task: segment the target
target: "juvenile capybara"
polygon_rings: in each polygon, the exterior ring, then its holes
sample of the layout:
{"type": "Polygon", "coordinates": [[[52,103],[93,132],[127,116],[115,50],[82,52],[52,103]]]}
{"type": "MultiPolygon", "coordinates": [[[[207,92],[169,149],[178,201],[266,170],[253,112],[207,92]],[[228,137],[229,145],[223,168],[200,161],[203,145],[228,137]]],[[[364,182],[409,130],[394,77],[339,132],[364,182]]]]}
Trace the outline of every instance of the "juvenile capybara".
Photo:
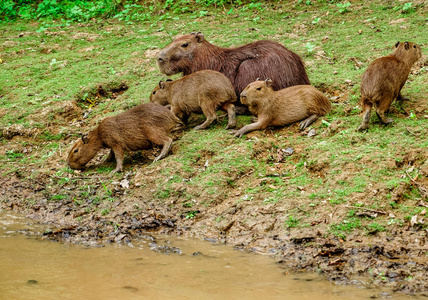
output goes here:
{"type": "Polygon", "coordinates": [[[296,54],[277,42],[266,40],[257,41],[235,48],[222,48],[214,45],[205,40],[203,34],[199,32],[188,34],[176,39],[162,50],[158,55],[157,60],[160,71],[168,75],[179,73],[183,73],[183,75],[188,75],[197,71],[208,69],[218,71],[226,75],[234,86],[237,98],[246,86],[258,78],[269,78],[273,81],[272,86],[275,91],[289,86],[310,84],[302,59],[296,54]]]}
{"type": "Polygon", "coordinates": [[[150,149],[154,144],[163,146],[160,154],[156,157],[154,161],[164,158],[167,154],[172,144],[172,138],[168,136],[172,129],[181,122],[174,116],[170,110],[156,103],[148,103],[137,106],[113,117],[107,117],[100,122],[99,126],[84,136],[74,145],[69,154],[67,160],[67,164],[73,169],[82,169],[96,154],[101,148],[110,148],[111,150],[108,160],[116,159],[117,165],[113,172],[121,172],[123,168],[124,152],[146,149],[150,149]]]}
{"type": "Polygon", "coordinates": [[[420,59],[422,54],[420,46],[410,42],[399,43],[398,41],[395,46],[396,48],[393,53],[387,56],[376,59],[369,65],[362,78],[361,89],[361,98],[363,113],[363,120],[358,130],[363,130],[368,129],[369,125],[371,110],[373,105],[377,105],[376,113],[382,123],[387,124],[393,122],[393,118],[386,118],[385,113],[389,108],[394,99],[402,100],[404,99],[401,94],[401,90],[407,79],[413,64],[420,59]]]}
{"type": "Polygon", "coordinates": [[[248,107],[251,112],[259,118],[256,122],[245,126],[238,130],[233,130],[234,136],[239,137],[251,131],[263,129],[269,126],[282,126],[296,122],[301,120],[300,127],[301,131],[319,118],[318,117],[327,114],[331,109],[331,104],[325,95],[312,86],[308,85],[299,85],[286,88],[275,92],[272,87],[272,81],[268,79],[264,81],[256,81],[248,85],[241,94],[241,102],[248,107]]]}
{"type": "Polygon", "coordinates": [[[205,129],[217,118],[216,109],[219,107],[228,113],[228,124],[226,128],[234,128],[236,124],[235,115],[235,107],[233,103],[236,99],[234,89],[229,79],[223,74],[216,71],[208,70],[204,70],[196,72],[173,81],[161,81],[157,87],[152,92],[150,96],[150,101],[163,105],[170,104],[171,110],[177,117],[186,122],[190,113],[198,113],[202,112],[207,118],[204,123],[195,127],[195,129],[205,129]]]}

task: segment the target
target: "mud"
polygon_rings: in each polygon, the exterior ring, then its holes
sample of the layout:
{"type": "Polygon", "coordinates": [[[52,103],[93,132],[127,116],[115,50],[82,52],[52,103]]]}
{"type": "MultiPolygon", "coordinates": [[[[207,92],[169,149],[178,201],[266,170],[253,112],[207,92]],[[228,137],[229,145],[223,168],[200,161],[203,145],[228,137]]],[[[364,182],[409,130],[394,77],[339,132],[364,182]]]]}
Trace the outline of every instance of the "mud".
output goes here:
{"type": "MultiPolygon", "coordinates": [[[[281,263],[294,270],[324,274],[329,280],[341,284],[353,284],[365,286],[385,286],[396,291],[412,294],[426,292],[428,288],[426,257],[428,250],[427,231],[424,226],[423,213],[417,218],[402,227],[386,232],[354,230],[345,240],[327,234],[327,226],[352,208],[338,205],[332,212],[320,209],[318,216],[309,217],[306,221],[311,226],[297,230],[284,229],[285,213],[291,209],[305,211],[297,200],[289,199],[287,203],[265,203],[262,195],[253,199],[245,199],[245,194],[237,189],[232,193],[226,191],[208,205],[203,204],[209,195],[203,193],[189,205],[181,199],[181,195],[190,191],[191,187],[182,183],[172,185],[170,197],[161,201],[155,200],[149,193],[156,190],[162,168],[178,165],[174,160],[165,161],[151,169],[143,166],[151,161],[140,161],[141,155],[136,153],[127,157],[126,163],[141,164],[136,172],[125,174],[107,186],[108,177],[104,175],[83,176],[78,170],[61,177],[47,170],[56,168],[64,158],[60,157],[51,160],[45,167],[45,172],[35,172],[30,166],[21,168],[6,176],[1,177],[0,204],[2,208],[23,212],[32,219],[60,228],[43,234],[44,238],[81,244],[127,243],[135,239],[145,238],[152,232],[205,239],[215,242],[223,243],[252,252],[272,255],[281,263]],[[109,201],[99,201],[95,196],[105,193],[109,190],[109,201]],[[61,200],[52,196],[67,191],[68,196],[61,200]],[[32,172],[32,176],[28,177],[28,172],[32,172]]],[[[373,186],[372,190],[352,196],[351,202],[362,203],[371,195],[392,193],[392,201],[399,203],[405,200],[405,195],[415,186],[403,183],[392,190],[381,185],[373,186]]],[[[253,178],[250,173],[237,174],[232,180],[237,187],[244,181],[255,180],[258,185],[273,185],[273,178],[291,179],[285,175],[287,171],[280,162],[270,176],[260,179],[253,178]]],[[[391,162],[391,169],[421,163],[421,170],[426,170],[426,153],[410,151],[399,160],[391,162]]],[[[306,167],[313,178],[322,178],[329,175],[333,167],[326,161],[319,160],[306,167]]],[[[254,146],[253,156],[263,160],[269,160],[270,144],[261,141],[254,146]]],[[[356,213],[363,217],[374,218],[388,215],[387,211],[362,208],[356,213]]],[[[338,180],[346,181],[352,178],[352,172],[358,167],[348,164],[348,172],[343,172],[338,180]]],[[[206,153],[194,165],[203,168],[205,163],[215,153],[206,153]]],[[[291,158],[297,159],[303,149],[295,148],[291,158]]],[[[417,187],[424,189],[428,180],[417,181],[417,187]]],[[[147,152],[153,159],[160,150],[156,149],[147,152]]],[[[302,193],[309,192],[311,187],[296,187],[302,193]]],[[[154,245],[154,251],[176,251],[176,249],[162,249],[154,245]]],[[[16,148],[16,152],[32,151],[28,148],[16,148]]],[[[424,200],[414,205],[427,206],[424,200]]],[[[260,135],[252,133],[253,138],[260,135]]]]}

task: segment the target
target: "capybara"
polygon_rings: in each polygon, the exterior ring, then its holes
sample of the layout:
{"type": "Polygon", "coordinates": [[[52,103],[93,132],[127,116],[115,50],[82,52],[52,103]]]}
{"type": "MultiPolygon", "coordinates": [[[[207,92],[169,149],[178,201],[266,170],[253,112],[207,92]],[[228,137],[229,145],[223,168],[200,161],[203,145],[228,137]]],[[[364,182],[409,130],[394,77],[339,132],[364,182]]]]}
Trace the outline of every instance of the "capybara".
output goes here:
{"type": "Polygon", "coordinates": [[[107,117],[100,122],[99,126],[85,135],[74,145],[69,154],[67,160],[67,164],[73,169],[82,169],[96,154],[101,148],[111,148],[108,160],[116,159],[117,165],[113,172],[121,172],[123,168],[124,152],[146,149],[150,149],[154,144],[163,146],[160,154],[156,157],[154,161],[164,158],[167,154],[172,144],[172,138],[168,136],[172,129],[181,123],[172,113],[170,110],[156,103],[145,103],[137,106],[131,109],[112,117],[107,117]]]}
{"type": "Polygon", "coordinates": [[[170,104],[172,112],[179,118],[186,122],[191,112],[198,113],[202,112],[207,118],[205,122],[195,127],[195,129],[205,129],[217,118],[216,109],[219,107],[228,113],[228,124],[226,128],[234,128],[236,124],[235,115],[235,107],[233,103],[236,99],[234,89],[229,79],[223,74],[216,71],[208,70],[205,70],[196,72],[173,81],[161,81],[157,87],[152,92],[150,96],[150,101],[163,105],[170,104]]]}
{"type": "Polygon", "coordinates": [[[407,79],[413,64],[420,59],[422,54],[420,46],[410,42],[399,43],[398,41],[395,46],[396,48],[393,53],[387,56],[376,59],[369,65],[362,78],[361,89],[361,98],[363,113],[363,120],[358,130],[363,130],[368,129],[372,105],[377,105],[376,113],[382,123],[387,124],[393,122],[393,118],[386,118],[385,113],[389,108],[394,99],[402,100],[404,99],[401,94],[401,90],[407,79]]]}
{"type": "Polygon", "coordinates": [[[264,40],[254,42],[235,48],[222,48],[214,45],[205,40],[203,34],[199,32],[188,34],[176,39],[162,50],[158,55],[157,60],[160,71],[168,75],[179,73],[183,73],[183,75],[188,75],[197,71],[207,69],[218,71],[226,75],[234,86],[237,98],[246,86],[258,78],[270,78],[273,82],[272,86],[274,90],[278,90],[295,85],[303,85],[310,84],[302,59],[295,53],[289,50],[282,45],[274,41],[264,40]]]}
{"type": "Polygon", "coordinates": [[[299,85],[286,88],[275,92],[272,87],[272,81],[268,79],[264,81],[256,81],[248,85],[241,94],[241,102],[248,107],[251,112],[259,118],[256,122],[245,126],[238,130],[233,130],[234,136],[239,137],[251,131],[263,129],[269,126],[282,126],[296,122],[301,120],[300,127],[301,131],[319,118],[318,117],[327,114],[331,109],[331,104],[325,95],[310,85],[299,85]]]}

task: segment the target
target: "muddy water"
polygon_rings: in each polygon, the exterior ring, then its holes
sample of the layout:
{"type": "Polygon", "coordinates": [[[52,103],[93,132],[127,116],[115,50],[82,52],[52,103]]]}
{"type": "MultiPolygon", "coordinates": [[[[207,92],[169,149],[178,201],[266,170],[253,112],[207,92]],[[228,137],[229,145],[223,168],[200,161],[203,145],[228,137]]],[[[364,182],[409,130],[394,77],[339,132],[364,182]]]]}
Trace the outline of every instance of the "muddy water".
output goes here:
{"type": "Polygon", "coordinates": [[[86,247],[79,245],[64,244],[28,236],[20,230],[29,228],[43,232],[43,228],[22,217],[0,210],[0,299],[290,299],[315,299],[319,300],[332,299],[368,299],[373,296],[391,299],[411,299],[403,295],[394,294],[387,297],[380,290],[349,286],[337,286],[316,275],[300,274],[291,274],[269,257],[240,252],[223,245],[215,245],[203,241],[187,239],[175,239],[169,236],[156,238],[159,245],[168,240],[171,246],[178,247],[183,253],[167,255],[151,251],[148,241],[133,242],[133,248],[129,245],[110,245],[103,247],[86,247]],[[197,255],[191,255],[196,252],[204,253],[197,255]]]}

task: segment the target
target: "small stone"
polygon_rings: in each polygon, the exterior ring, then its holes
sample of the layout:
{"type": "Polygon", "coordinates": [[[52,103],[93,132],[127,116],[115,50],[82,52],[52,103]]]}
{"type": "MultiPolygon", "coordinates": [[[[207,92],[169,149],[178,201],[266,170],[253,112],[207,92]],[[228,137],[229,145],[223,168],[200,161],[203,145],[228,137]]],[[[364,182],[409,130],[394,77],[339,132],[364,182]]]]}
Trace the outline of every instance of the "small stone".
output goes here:
{"type": "Polygon", "coordinates": [[[311,129],[308,133],[308,135],[306,136],[310,137],[315,136],[317,134],[315,129],[311,129]]]}

